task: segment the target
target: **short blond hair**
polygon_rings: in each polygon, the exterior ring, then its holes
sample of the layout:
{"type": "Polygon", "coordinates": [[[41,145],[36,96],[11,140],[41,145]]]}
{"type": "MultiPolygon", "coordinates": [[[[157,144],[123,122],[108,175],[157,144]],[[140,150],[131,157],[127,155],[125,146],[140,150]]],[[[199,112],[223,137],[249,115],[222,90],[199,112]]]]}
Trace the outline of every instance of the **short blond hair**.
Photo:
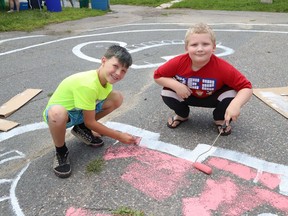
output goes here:
{"type": "Polygon", "coordinates": [[[210,35],[212,43],[215,45],[216,43],[216,37],[214,32],[207,24],[203,23],[200,23],[196,24],[188,29],[185,36],[185,47],[187,47],[189,41],[188,40],[189,35],[194,34],[206,34],[206,33],[210,35]]]}

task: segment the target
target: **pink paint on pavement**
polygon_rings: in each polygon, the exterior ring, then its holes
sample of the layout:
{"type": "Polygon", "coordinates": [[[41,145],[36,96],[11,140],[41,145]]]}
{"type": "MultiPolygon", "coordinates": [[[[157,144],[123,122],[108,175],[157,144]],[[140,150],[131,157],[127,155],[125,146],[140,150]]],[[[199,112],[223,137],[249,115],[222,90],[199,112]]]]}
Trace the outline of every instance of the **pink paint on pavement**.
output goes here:
{"type": "Polygon", "coordinates": [[[219,158],[214,158],[209,159],[207,163],[211,166],[213,166],[219,169],[227,171],[232,173],[237,176],[246,180],[254,179],[256,176],[256,170],[253,169],[248,167],[241,164],[235,163],[228,160],[219,158]]]}
{"type": "MultiPolygon", "coordinates": [[[[255,186],[254,191],[258,196],[258,198],[263,200],[263,202],[268,203],[273,207],[282,211],[286,213],[287,216],[288,214],[288,197],[274,192],[275,191],[269,191],[255,186]]],[[[252,196],[253,196],[253,194],[249,195],[252,196]]]]}
{"type": "Polygon", "coordinates": [[[287,214],[288,212],[288,197],[275,193],[275,192],[264,189],[257,187],[253,187],[249,188],[245,187],[238,187],[241,189],[241,193],[240,193],[232,206],[230,205],[224,210],[222,210],[228,214],[225,215],[229,216],[238,215],[244,215],[246,212],[251,211],[259,206],[270,206],[274,208],[279,212],[280,211],[287,214]]]}
{"type": "Polygon", "coordinates": [[[86,209],[78,208],[70,207],[66,212],[65,216],[113,216],[109,214],[103,214],[93,213],[93,212],[86,209]]]}
{"type": "Polygon", "coordinates": [[[71,207],[66,211],[66,214],[64,215],[69,216],[88,216],[88,211],[84,209],[78,208],[78,209],[71,207]]]}
{"type": "Polygon", "coordinates": [[[255,169],[236,163],[230,161],[225,159],[217,158],[211,158],[208,162],[208,164],[222,170],[224,170],[232,173],[240,178],[247,180],[253,180],[258,177],[258,182],[260,182],[267,187],[271,189],[274,189],[279,186],[281,180],[279,176],[279,175],[269,173],[265,172],[259,173],[257,174],[255,169]],[[258,175],[257,177],[255,176],[258,175]]]}
{"type": "Polygon", "coordinates": [[[235,183],[231,178],[227,177],[222,177],[221,179],[215,180],[210,179],[206,181],[206,184],[203,191],[199,197],[187,198],[183,199],[183,216],[199,215],[204,216],[212,215],[213,211],[217,211],[221,215],[232,216],[236,216],[243,215],[247,212],[252,211],[259,206],[270,206],[284,213],[288,213],[288,197],[276,193],[276,192],[261,188],[257,186],[250,186],[246,184],[244,186],[238,183],[235,183]]]}
{"type": "Polygon", "coordinates": [[[263,172],[259,180],[259,182],[260,182],[267,187],[271,189],[274,189],[278,187],[281,181],[280,177],[279,175],[263,172]]]}
{"type": "Polygon", "coordinates": [[[206,216],[211,215],[211,211],[214,210],[213,211],[217,210],[220,206],[227,202],[227,203],[231,203],[235,198],[239,192],[239,189],[236,184],[231,181],[230,178],[225,179],[224,177],[217,182],[211,179],[209,179],[205,182],[207,183],[200,197],[191,198],[187,198],[183,200],[183,215],[186,216],[197,215],[206,216]]]}
{"type": "MultiPolygon", "coordinates": [[[[186,186],[190,184],[185,178],[185,174],[192,169],[192,164],[191,162],[168,155],[147,149],[143,148],[138,148],[141,149],[141,154],[137,151],[138,153],[136,157],[137,161],[132,163],[126,168],[125,172],[122,176],[122,179],[126,181],[130,184],[137,189],[141,191],[148,196],[160,201],[171,196],[180,188],[186,186]]],[[[121,155],[126,155],[121,152],[121,155]]],[[[116,157],[118,155],[113,155],[116,157]]],[[[135,156],[136,154],[132,155],[135,156]]]]}
{"type": "Polygon", "coordinates": [[[197,199],[199,198],[186,198],[182,200],[183,210],[183,216],[192,216],[196,215],[203,216],[211,216],[210,210],[208,205],[206,208],[205,208],[202,203],[197,199]]]}
{"type": "Polygon", "coordinates": [[[104,156],[104,160],[109,160],[123,158],[134,157],[139,155],[142,154],[143,148],[141,148],[138,146],[130,145],[126,145],[128,146],[115,147],[111,147],[107,149],[104,156]]]}

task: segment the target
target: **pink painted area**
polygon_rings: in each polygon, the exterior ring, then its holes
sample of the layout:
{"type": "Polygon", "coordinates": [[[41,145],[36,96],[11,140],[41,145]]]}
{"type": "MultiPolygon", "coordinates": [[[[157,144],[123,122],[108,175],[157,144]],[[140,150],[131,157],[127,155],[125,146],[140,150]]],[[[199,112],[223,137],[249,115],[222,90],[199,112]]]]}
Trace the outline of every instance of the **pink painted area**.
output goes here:
{"type": "Polygon", "coordinates": [[[204,216],[208,216],[212,215],[210,213],[209,205],[208,208],[204,208],[206,207],[200,202],[199,198],[186,198],[182,200],[183,210],[183,216],[191,216],[195,215],[204,216]]]}
{"type": "Polygon", "coordinates": [[[274,189],[279,186],[281,180],[279,176],[279,175],[269,173],[265,172],[261,173],[258,173],[258,176],[255,169],[236,163],[229,161],[225,159],[217,158],[211,158],[208,162],[208,164],[222,170],[228,171],[228,172],[232,173],[240,178],[247,180],[253,180],[256,178],[258,178],[258,182],[262,183],[265,186],[271,189],[274,189]]]}
{"type": "Polygon", "coordinates": [[[130,146],[126,145],[128,146],[114,147],[116,148],[111,147],[106,150],[104,157],[105,160],[109,160],[123,158],[134,157],[140,154],[142,154],[143,148],[141,148],[137,146],[130,146]]]}
{"type": "Polygon", "coordinates": [[[276,193],[272,191],[269,191],[258,187],[254,189],[254,192],[257,193],[258,197],[267,203],[268,203],[273,207],[282,211],[286,213],[287,216],[288,214],[288,197],[286,196],[281,195],[276,193]]]}
{"type": "Polygon", "coordinates": [[[213,211],[217,211],[221,215],[232,216],[236,216],[243,215],[248,212],[260,206],[270,206],[284,213],[288,213],[288,197],[281,195],[269,190],[261,188],[257,186],[249,186],[245,184],[245,187],[238,183],[236,184],[231,178],[227,177],[222,177],[221,179],[215,180],[210,179],[206,181],[206,184],[203,191],[199,197],[187,198],[183,199],[183,216],[199,215],[204,216],[212,215],[213,211]]]}
{"type": "Polygon", "coordinates": [[[212,210],[216,210],[225,203],[232,203],[235,199],[239,193],[239,189],[235,183],[229,178],[222,178],[217,182],[209,178],[206,182],[207,183],[200,197],[188,198],[184,199],[183,204],[183,215],[186,216],[195,215],[199,215],[203,216],[210,215],[212,210]]]}
{"type": "Polygon", "coordinates": [[[241,191],[242,191],[238,196],[234,203],[236,203],[232,206],[227,206],[227,209],[223,210],[230,216],[235,215],[242,215],[247,212],[250,211],[259,206],[263,206],[265,205],[270,206],[282,212],[287,214],[288,212],[288,197],[283,196],[276,193],[272,191],[267,190],[256,187],[247,188],[241,187],[241,191]]]}
{"type": "Polygon", "coordinates": [[[87,209],[78,208],[70,207],[66,212],[65,216],[113,216],[109,214],[102,214],[94,213],[91,211],[85,210],[87,209]]]}
{"type": "Polygon", "coordinates": [[[66,214],[64,215],[69,216],[88,216],[88,211],[84,209],[78,208],[78,209],[71,207],[66,211],[66,214]]]}
{"type": "Polygon", "coordinates": [[[130,184],[137,189],[141,191],[148,196],[153,198],[159,201],[163,200],[169,197],[175,193],[179,188],[187,186],[191,183],[185,179],[185,174],[192,169],[192,163],[188,161],[176,158],[172,156],[157,152],[147,149],[142,149],[142,154],[139,154],[136,158],[138,161],[130,164],[127,168],[121,178],[126,181],[130,184]]]}
{"type": "MultiPolygon", "coordinates": [[[[183,216],[199,215],[204,216],[209,216],[217,212],[221,215],[230,216],[237,216],[246,214],[256,208],[263,206],[269,206],[284,213],[288,213],[288,197],[279,194],[273,191],[271,191],[279,186],[280,182],[279,176],[269,173],[259,173],[254,169],[225,159],[217,158],[212,158],[207,161],[208,165],[229,172],[238,177],[236,182],[229,177],[221,177],[217,179],[217,177],[208,177],[200,196],[187,198],[183,199],[183,216]],[[254,179],[259,179],[256,184],[252,183],[254,179]]],[[[121,178],[132,186],[146,195],[159,201],[166,199],[175,194],[180,188],[188,187],[193,183],[186,179],[187,173],[195,171],[191,162],[177,158],[172,156],[136,146],[129,146],[127,147],[115,147],[107,150],[104,158],[107,160],[134,157],[133,161],[125,170],[121,178]]],[[[78,214],[81,216],[88,216],[86,215],[78,214]]]]}
{"type": "Polygon", "coordinates": [[[65,216],[113,216],[109,214],[102,214],[94,213],[91,211],[85,210],[87,209],[78,208],[70,207],[66,212],[65,216]]]}
{"type": "MultiPolygon", "coordinates": [[[[260,179],[259,178],[259,182],[260,182],[267,187],[271,189],[274,189],[278,187],[281,181],[280,177],[279,175],[263,172],[260,179]]],[[[288,206],[288,203],[287,204],[288,206]]]]}
{"type": "Polygon", "coordinates": [[[212,157],[207,163],[211,166],[213,166],[219,169],[227,171],[232,173],[237,176],[246,180],[254,179],[256,176],[256,170],[253,169],[243,165],[226,160],[227,159],[216,158],[212,157]]]}

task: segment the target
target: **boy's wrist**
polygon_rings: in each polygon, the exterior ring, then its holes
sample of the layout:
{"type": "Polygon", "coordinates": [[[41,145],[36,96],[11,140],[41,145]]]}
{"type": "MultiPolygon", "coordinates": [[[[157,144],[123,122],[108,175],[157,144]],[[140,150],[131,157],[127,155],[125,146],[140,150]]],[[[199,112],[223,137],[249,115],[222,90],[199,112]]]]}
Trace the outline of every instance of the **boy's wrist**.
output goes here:
{"type": "Polygon", "coordinates": [[[114,139],[119,140],[121,139],[122,132],[117,130],[115,130],[116,133],[114,139]]]}

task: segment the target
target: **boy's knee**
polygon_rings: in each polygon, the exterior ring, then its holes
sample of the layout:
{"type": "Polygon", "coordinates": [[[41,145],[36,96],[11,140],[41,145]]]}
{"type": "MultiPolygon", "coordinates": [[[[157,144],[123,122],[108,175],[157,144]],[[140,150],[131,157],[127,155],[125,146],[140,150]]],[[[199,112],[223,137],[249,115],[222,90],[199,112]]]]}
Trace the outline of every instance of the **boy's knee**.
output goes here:
{"type": "Polygon", "coordinates": [[[63,107],[59,105],[55,105],[51,107],[50,107],[48,111],[48,122],[59,122],[57,123],[63,122],[67,122],[68,119],[67,110],[63,107]]]}
{"type": "Polygon", "coordinates": [[[115,109],[121,106],[123,102],[123,94],[122,96],[121,92],[117,91],[115,91],[110,94],[112,94],[110,98],[108,98],[112,100],[111,101],[113,104],[113,106],[115,109]]]}

